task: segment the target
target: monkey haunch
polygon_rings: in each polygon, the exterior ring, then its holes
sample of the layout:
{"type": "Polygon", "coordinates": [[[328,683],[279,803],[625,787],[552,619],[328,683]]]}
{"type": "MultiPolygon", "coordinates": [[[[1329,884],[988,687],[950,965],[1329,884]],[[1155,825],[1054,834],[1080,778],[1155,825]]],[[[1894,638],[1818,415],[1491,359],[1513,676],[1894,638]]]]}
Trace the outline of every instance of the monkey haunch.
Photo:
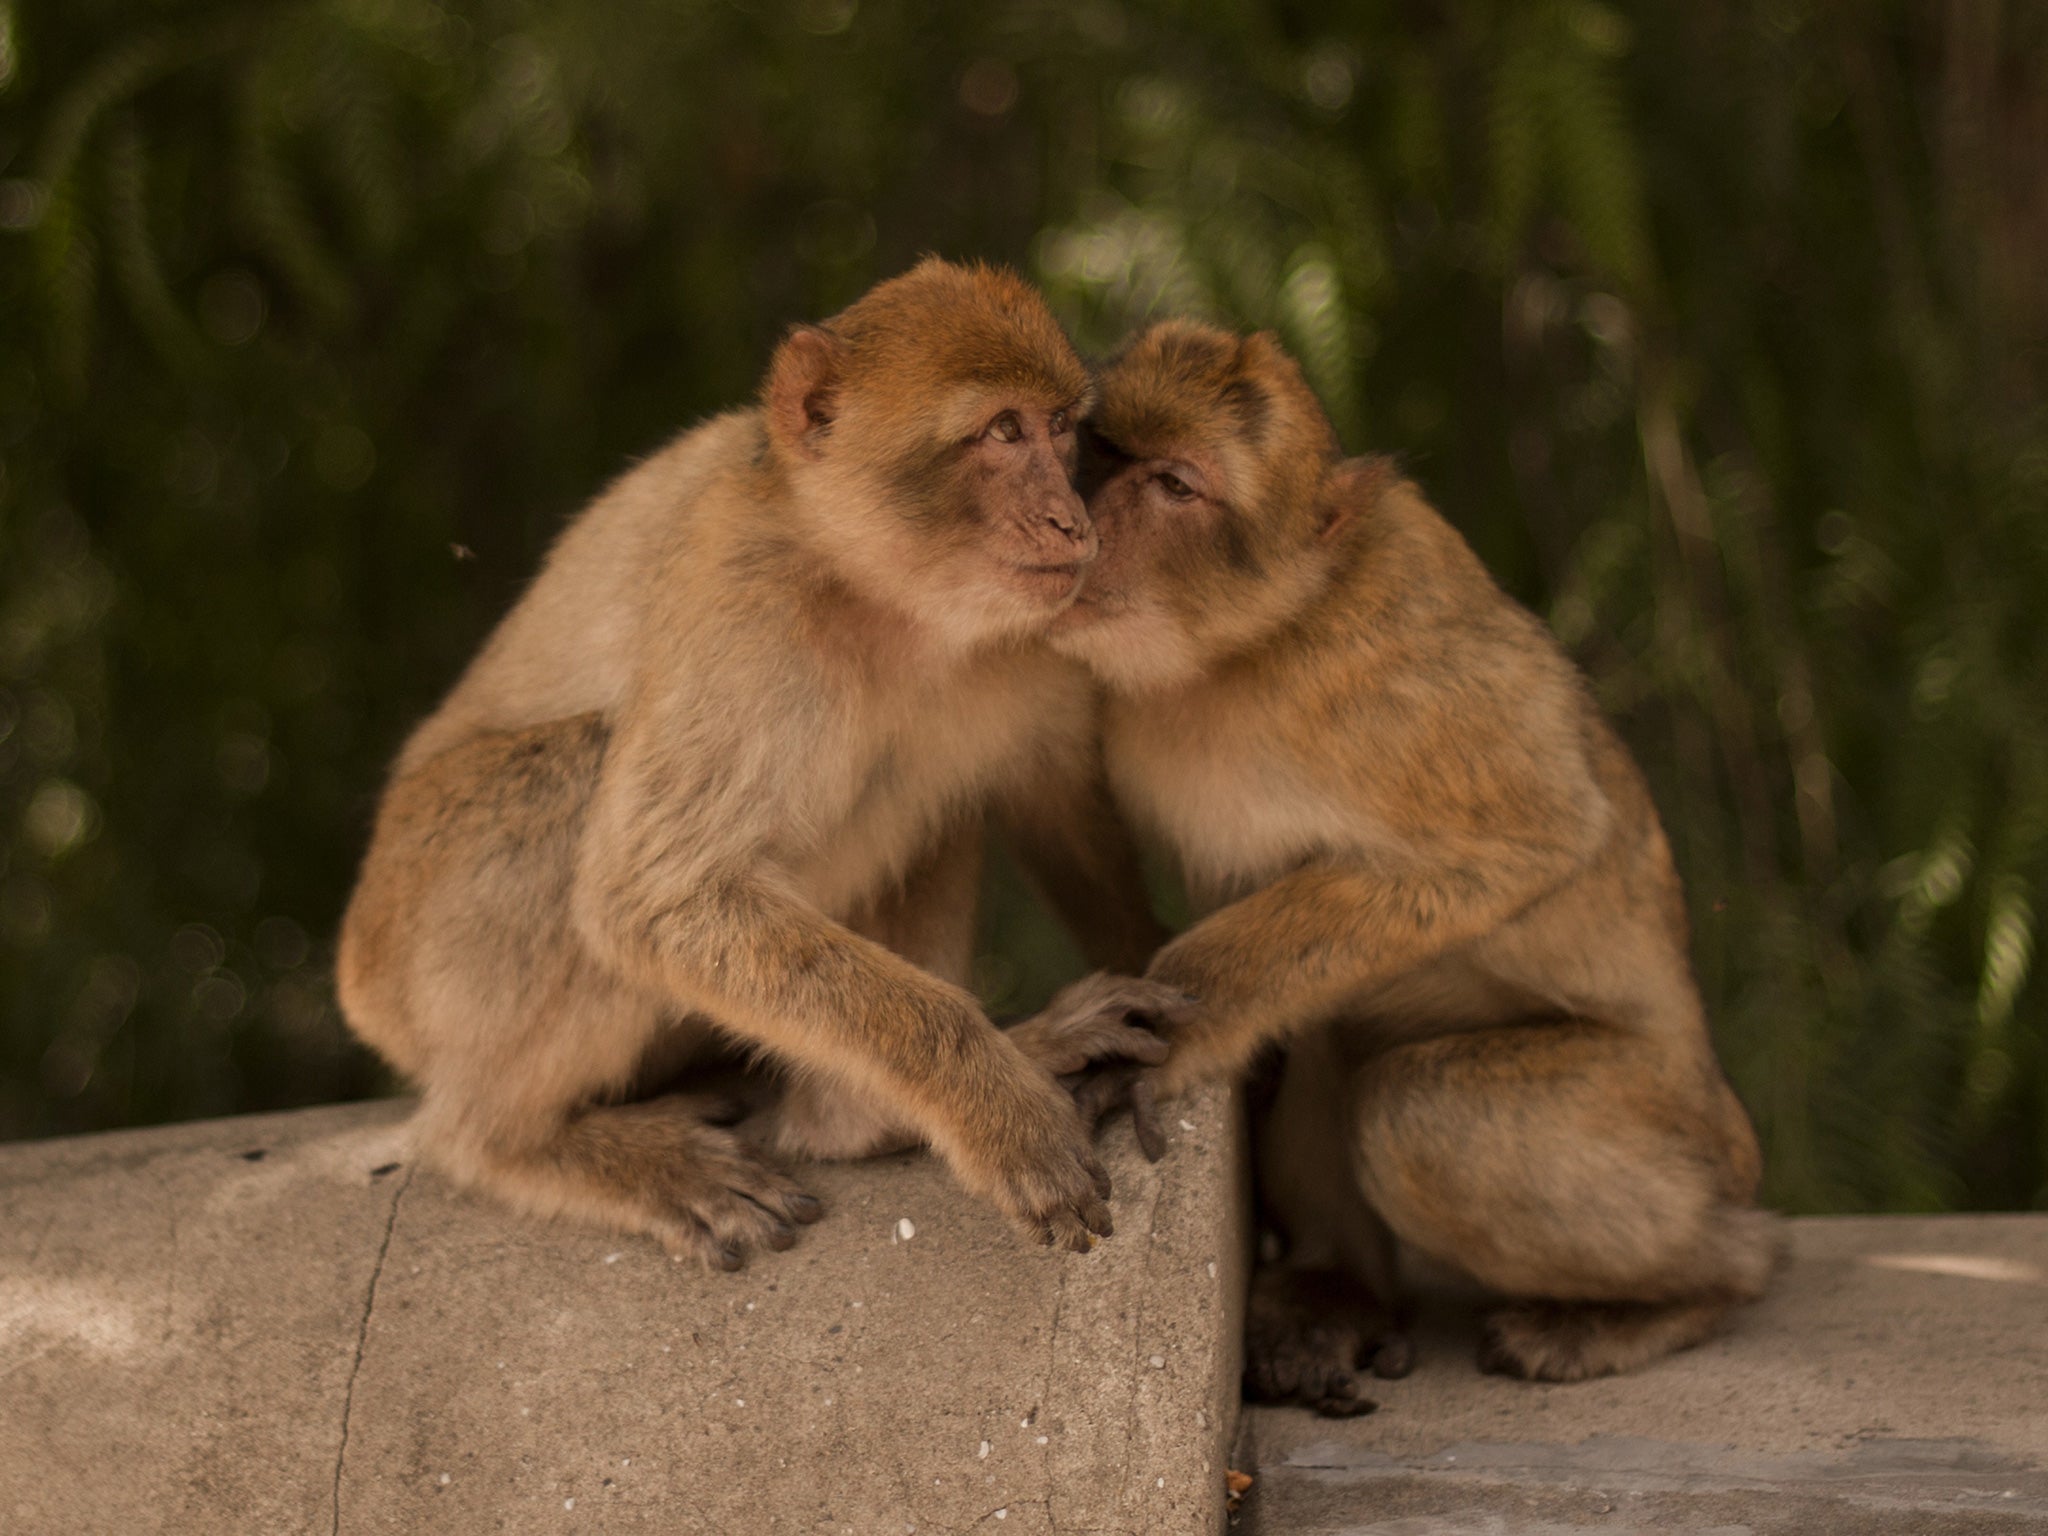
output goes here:
{"type": "MultiPolygon", "coordinates": [[[[1668,848],[1641,775],[1543,625],[1500,592],[1464,542],[1383,460],[1341,460],[1326,416],[1277,344],[1172,321],[1144,333],[1105,373],[1095,427],[1109,449],[1090,503],[1104,547],[1080,601],[1055,623],[1055,646],[1085,661],[1111,685],[1104,750],[1118,797],[1173,848],[1211,914],[1159,952],[1146,976],[1202,1000],[1152,1087],[1239,1075],[1270,1042],[1291,1047],[1260,1148],[1262,1195],[1300,1270],[1347,1268],[1390,1302],[1392,1234],[1515,1300],[1492,1316],[1484,1364],[1561,1380],[1623,1369],[1702,1338],[1731,1304],[1758,1296],[1775,1262],[1771,1220],[1752,1207],[1760,1160],[1751,1126],[1716,1063],[1687,959],[1687,920],[1668,848]]],[[[1250,1380],[1303,1380],[1328,1399],[1328,1373],[1254,1359],[1250,1380]]],[[[1254,1346],[1286,1352],[1284,1317],[1253,1329],[1254,1346]]]]}
{"type": "MultiPolygon", "coordinates": [[[[1065,1062],[1075,1034],[1001,1035],[965,991],[983,806],[1009,801],[1075,869],[1050,883],[1104,911],[1132,881],[1105,797],[1092,789],[1094,698],[1083,672],[1031,643],[1070,599],[1097,542],[1069,478],[1089,379],[1036,293],[1010,274],[928,261],[819,328],[798,328],[777,351],[757,406],[698,426],[619,480],[565,532],[537,580],[398,759],[341,936],[338,981],[350,1024],[422,1088],[422,1147],[453,1173],[528,1210],[597,1219],[730,1269],[753,1243],[784,1247],[819,1207],[691,1098],[624,1103],[634,1085],[704,1053],[716,1031],[791,1068],[795,1085],[774,1133],[785,1150],[852,1153],[893,1138],[929,1140],[965,1183],[1040,1236],[1078,1248],[1109,1228],[1106,1182],[1072,1102],[1028,1049],[1065,1062]]],[[[1149,951],[1150,919],[1134,899],[1097,922],[1101,948],[1136,966],[1149,951]]],[[[1086,1050],[1118,1049],[1096,1021],[1086,1050]]]]}

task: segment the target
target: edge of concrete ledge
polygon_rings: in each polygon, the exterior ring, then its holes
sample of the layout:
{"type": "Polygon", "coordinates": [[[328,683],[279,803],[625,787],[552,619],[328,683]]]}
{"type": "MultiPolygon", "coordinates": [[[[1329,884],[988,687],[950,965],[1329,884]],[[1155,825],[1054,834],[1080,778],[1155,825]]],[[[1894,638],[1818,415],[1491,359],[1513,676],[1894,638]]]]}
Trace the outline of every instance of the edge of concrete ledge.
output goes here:
{"type": "Polygon", "coordinates": [[[809,1531],[1195,1532],[1223,1527],[1225,1455],[1235,1438],[1248,1200],[1242,1105],[1218,1091],[1173,1106],[1173,1146],[1161,1165],[1146,1164],[1121,1126],[1105,1142],[1118,1234],[1084,1257],[1031,1249],[922,1154],[803,1171],[829,1212],[790,1253],[761,1255],[739,1276],[707,1276],[672,1263],[650,1243],[517,1219],[413,1169],[405,1103],[391,1101],[0,1147],[0,1372],[10,1403],[0,1420],[0,1523],[12,1532],[427,1529],[448,1533],[501,1530],[809,1531]]]}

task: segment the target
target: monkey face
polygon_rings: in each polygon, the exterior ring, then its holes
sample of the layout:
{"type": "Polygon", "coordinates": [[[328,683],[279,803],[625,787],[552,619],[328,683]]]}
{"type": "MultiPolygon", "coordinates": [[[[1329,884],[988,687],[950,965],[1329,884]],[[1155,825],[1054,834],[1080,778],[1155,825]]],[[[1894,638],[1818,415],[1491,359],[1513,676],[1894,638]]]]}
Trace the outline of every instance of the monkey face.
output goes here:
{"type": "Polygon", "coordinates": [[[1098,672],[1113,687],[1135,692],[1189,682],[1282,621],[1307,599],[1324,564],[1316,547],[1317,505],[1324,478],[1336,461],[1335,434],[1293,363],[1269,336],[1242,338],[1186,321],[1169,321],[1140,334],[1103,375],[1082,478],[1102,547],[1075,606],[1053,626],[1054,644],[1098,672]]]}
{"type": "Polygon", "coordinates": [[[797,492],[795,502],[855,585],[961,645],[1041,630],[1071,602],[1099,547],[1088,510],[1074,488],[1076,423],[1091,401],[1089,376],[1036,291],[1009,272],[930,261],[879,288],[825,326],[798,329],[779,350],[762,397],[769,432],[797,492]]]}

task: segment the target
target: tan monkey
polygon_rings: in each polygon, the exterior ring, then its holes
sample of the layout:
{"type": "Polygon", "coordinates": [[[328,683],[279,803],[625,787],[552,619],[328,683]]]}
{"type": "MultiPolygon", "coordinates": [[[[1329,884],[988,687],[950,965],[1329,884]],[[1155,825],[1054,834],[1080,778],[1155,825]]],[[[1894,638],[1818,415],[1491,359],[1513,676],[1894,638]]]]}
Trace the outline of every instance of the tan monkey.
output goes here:
{"type": "MultiPolygon", "coordinates": [[[[691,429],[605,491],[562,535],[535,582],[398,758],[341,936],[338,982],[351,1026],[420,1086],[422,1150],[457,1177],[531,1212],[566,1214],[657,1237],[674,1253],[735,1269],[751,1243],[785,1248],[819,1205],[689,1094],[625,1103],[635,1085],[733,1043],[779,1063],[798,1085],[771,1134],[785,1150],[856,1153],[902,1130],[935,1146],[964,1184],[1042,1238],[1077,1249],[1111,1230],[1107,1183],[1074,1107],[1048,1068],[1117,1049],[1158,1060],[1164,1046],[1112,1019],[1004,1036],[964,989],[984,809],[1006,809],[1026,825],[1065,890],[1136,888],[1096,773],[1094,685],[1037,643],[1097,550],[1089,519],[1069,480],[1090,379],[1036,292],[1009,272],[929,260],[820,326],[796,328],[776,352],[757,405],[691,429]]],[[[1153,934],[1134,893],[1097,946],[1141,965],[1153,934]]]]}
{"type": "MultiPolygon", "coordinates": [[[[1687,956],[1687,921],[1671,855],[1641,775],[1543,624],[1501,592],[1464,542],[1383,459],[1343,459],[1321,406],[1275,340],[1170,321],[1142,333],[1104,374],[1092,427],[1109,448],[1090,502],[1104,547],[1078,602],[1055,622],[1055,647],[1086,661],[1111,688],[1104,742],[1112,784],[1133,815],[1175,850],[1208,916],[1163,948],[1145,976],[1200,999],[1199,1011],[1165,1021],[1173,1055],[1141,1085],[1155,1092],[1246,1073],[1264,1046],[1287,1043],[1286,1067],[1260,1139],[1261,1198],[1293,1244],[1287,1269],[1262,1274],[1254,1290],[1247,1382],[1253,1395],[1361,1410],[1353,1368],[1388,1327],[1394,1236],[1509,1298],[1489,1319],[1483,1365],[1558,1381],[1625,1369],[1703,1338],[1731,1305],[1758,1296],[1775,1264],[1773,1220],[1754,1208],[1760,1156],[1750,1123],[1716,1063],[1687,956]]],[[[1057,1000],[1047,1016],[1093,1016],[1113,1004],[1119,981],[1098,976],[1057,1000]]]]}

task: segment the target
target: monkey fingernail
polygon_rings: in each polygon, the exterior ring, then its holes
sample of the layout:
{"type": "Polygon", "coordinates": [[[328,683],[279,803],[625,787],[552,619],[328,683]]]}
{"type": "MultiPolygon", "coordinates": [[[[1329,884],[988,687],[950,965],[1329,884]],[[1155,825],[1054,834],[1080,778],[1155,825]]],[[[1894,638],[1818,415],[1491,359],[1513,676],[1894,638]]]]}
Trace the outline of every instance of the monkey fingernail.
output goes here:
{"type": "Polygon", "coordinates": [[[823,1204],[814,1197],[803,1193],[789,1197],[785,1202],[790,1216],[798,1222],[807,1224],[817,1222],[823,1215],[823,1204]]]}
{"type": "Polygon", "coordinates": [[[797,1235],[794,1228],[786,1224],[778,1224],[770,1230],[766,1240],[767,1246],[774,1251],[786,1251],[795,1245],[797,1235]]]}
{"type": "Polygon", "coordinates": [[[744,1266],[744,1259],[737,1248],[730,1246],[722,1246],[715,1251],[714,1262],[718,1268],[726,1272],[736,1272],[744,1266]]]}

